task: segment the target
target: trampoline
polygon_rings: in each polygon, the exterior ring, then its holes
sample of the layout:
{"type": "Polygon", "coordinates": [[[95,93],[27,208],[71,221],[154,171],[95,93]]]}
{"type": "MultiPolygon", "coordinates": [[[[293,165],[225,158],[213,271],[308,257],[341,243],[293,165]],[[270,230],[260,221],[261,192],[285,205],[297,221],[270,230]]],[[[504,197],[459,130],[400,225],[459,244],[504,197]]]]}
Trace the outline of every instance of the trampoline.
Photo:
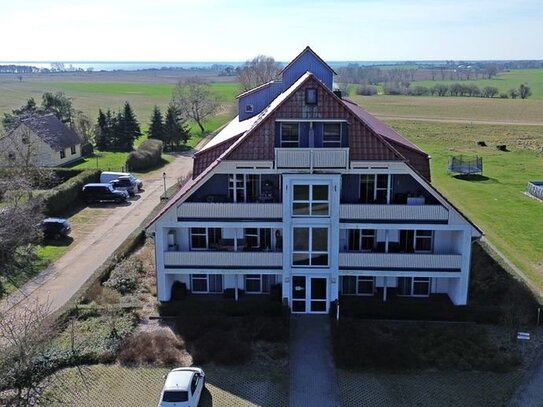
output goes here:
{"type": "Polygon", "coordinates": [[[543,200],[543,181],[529,181],[528,183],[527,190],[528,194],[532,196],[541,200],[543,200]]]}
{"type": "Polygon", "coordinates": [[[448,160],[447,171],[450,173],[464,174],[468,175],[473,174],[483,174],[483,158],[478,156],[470,158],[461,156],[449,156],[448,160]]]}

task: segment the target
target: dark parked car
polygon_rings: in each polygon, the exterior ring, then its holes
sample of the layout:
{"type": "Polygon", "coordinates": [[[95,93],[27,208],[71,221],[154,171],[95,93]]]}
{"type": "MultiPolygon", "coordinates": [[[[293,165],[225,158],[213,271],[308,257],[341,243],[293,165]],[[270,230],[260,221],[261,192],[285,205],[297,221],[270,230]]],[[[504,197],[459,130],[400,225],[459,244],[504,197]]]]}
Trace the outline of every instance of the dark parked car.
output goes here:
{"type": "Polygon", "coordinates": [[[119,203],[127,201],[128,196],[128,192],[122,190],[118,190],[114,189],[112,184],[108,183],[100,184],[102,183],[90,183],[92,184],[87,184],[83,187],[82,192],[84,200],[88,203],[97,202],[102,202],[107,201],[119,203]]]}
{"type": "Polygon", "coordinates": [[[59,240],[68,236],[71,230],[70,224],[66,219],[62,218],[47,218],[42,221],[41,225],[44,237],[44,238],[49,239],[59,240]]]}
{"type": "Polygon", "coordinates": [[[138,190],[138,186],[130,177],[126,176],[122,176],[117,179],[115,179],[108,182],[113,185],[114,189],[127,191],[130,196],[134,196],[135,194],[138,190]]]}

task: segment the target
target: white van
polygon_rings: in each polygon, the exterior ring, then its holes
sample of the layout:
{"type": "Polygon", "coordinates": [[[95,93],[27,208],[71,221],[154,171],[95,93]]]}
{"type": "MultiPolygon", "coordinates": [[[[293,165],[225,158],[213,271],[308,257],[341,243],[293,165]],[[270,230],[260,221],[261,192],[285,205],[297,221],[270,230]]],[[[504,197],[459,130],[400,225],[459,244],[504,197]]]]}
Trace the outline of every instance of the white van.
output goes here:
{"type": "Polygon", "coordinates": [[[101,173],[100,178],[100,182],[103,183],[108,183],[114,180],[119,179],[119,177],[127,177],[136,185],[138,190],[142,190],[143,188],[143,182],[139,179],[133,176],[132,174],[123,172],[113,172],[105,171],[101,173]]]}

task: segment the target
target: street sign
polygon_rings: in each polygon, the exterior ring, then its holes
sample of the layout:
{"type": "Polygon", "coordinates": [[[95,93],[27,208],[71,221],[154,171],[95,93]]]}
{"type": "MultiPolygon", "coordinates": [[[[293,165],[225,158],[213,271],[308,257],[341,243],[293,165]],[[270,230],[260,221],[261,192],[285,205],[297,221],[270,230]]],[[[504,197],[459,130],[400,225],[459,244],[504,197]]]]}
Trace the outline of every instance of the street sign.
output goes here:
{"type": "Polygon", "coordinates": [[[530,340],[530,333],[526,332],[518,332],[517,335],[517,339],[520,340],[530,340]]]}

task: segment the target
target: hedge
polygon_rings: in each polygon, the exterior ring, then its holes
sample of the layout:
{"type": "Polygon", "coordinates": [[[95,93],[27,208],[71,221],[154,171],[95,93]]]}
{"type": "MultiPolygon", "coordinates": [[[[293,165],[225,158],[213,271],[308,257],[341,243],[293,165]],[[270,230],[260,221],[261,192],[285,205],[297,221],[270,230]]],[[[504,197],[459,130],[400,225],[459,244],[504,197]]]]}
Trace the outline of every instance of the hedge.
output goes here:
{"type": "Polygon", "coordinates": [[[45,209],[45,213],[49,216],[59,216],[66,212],[79,198],[82,187],[87,183],[98,182],[100,176],[101,170],[97,169],[89,169],[82,172],[78,175],[70,179],[66,182],[47,192],[43,196],[45,209]]]}
{"type": "Polygon", "coordinates": [[[137,150],[130,153],[127,158],[126,164],[130,171],[136,171],[145,170],[160,165],[162,158],[163,143],[159,140],[152,139],[148,139],[141,144],[137,150]]]}

